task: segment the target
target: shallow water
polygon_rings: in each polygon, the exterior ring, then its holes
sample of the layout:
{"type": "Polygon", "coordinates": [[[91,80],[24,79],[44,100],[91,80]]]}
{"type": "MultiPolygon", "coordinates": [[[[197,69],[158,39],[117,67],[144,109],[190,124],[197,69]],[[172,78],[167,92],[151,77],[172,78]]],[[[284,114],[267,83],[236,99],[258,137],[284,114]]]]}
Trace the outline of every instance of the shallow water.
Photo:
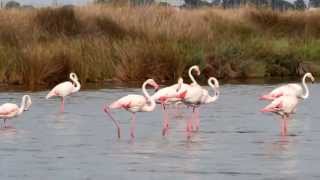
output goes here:
{"type": "MultiPolygon", "coordinates": [[[[161,137],[161,126],[162,116],[159,106],[153,113],[139,113],[137,118],[136,138],[132,142],[129,135],[130,113],[119,110],[114,111],[114,116],[121,121],[122,129],[122,138],[118,141],[113,124],[102,111],[102,106],[105,102],[109,103],[128,93],[140,93],[140,89],[108,89],[79,92],[66,100],[66,111],[63,115],[59,113],[59,99],[48,100],[44,98],[47,92],[31,93],[33,101],[33,107],[21,116],[9,122],[12,128],[0,129],[0,180],[11,180],[65,180],[134,179],[183,179],[187,180],[206,179],[235,179],[239,180],[262,179],[319,179],[320,143],[320,113],[319,109],[320,85],[315,83],[311,88],[311,98],[300,103],[297,113],[289,124],[289,136],[280,137],[279,126],[279,120],[275,116],[262,114],[258,111],[267,103],[256,100],[259,95],[271,89],[276,85],[222,85],[220,98],[216,103],[204,106],[200,109],[201,117],[201,123],[200,132],[193,134],[189,141],[185,136],[186,119],[191,115],[188,109],[184,109],[183,117],[171,118],[171,128],[167,137],[161,137]]],[[[0,93],[0,103],[11,102],[20,102],[21,96],[27,92],[11,93],[0,93]]]]}

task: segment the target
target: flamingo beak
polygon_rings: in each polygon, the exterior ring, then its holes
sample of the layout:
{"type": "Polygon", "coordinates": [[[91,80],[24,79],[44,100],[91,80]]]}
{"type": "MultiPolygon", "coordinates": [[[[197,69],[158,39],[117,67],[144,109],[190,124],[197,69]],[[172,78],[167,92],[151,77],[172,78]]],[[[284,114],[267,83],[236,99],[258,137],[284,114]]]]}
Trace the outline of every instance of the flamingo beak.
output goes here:
{"type": "Polygon", "coordinates": [[[159,89],[160,87],[157,83],[154,87],[156,93],[159,89]]]}

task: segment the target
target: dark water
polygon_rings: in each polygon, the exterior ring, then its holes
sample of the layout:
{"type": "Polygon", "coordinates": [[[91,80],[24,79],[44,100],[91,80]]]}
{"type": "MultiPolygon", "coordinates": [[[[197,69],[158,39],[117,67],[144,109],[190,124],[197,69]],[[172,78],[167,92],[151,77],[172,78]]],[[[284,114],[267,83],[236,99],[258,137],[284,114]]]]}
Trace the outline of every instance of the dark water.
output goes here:
{"type": "MultiPolygon", "coordinates": [[[[187,180],[206,179],[235,179],[239,180],[262,179],[320,179],[319,167],[320,157],[320,113],[319,109],[320,85],[315,83],[311,88],[311,98],[300,103],[297,113],[289,124],[289,136],[281,137],[279,131],[279,122],[275,116],[262,114],[258,111],[267,103],[256,100],[259,95],[271,89],[275,85],[226,85],[222,86],[220,99],[215,103],[201,107],[201,129],[188,140],[185,133],[186,121],[190,114],[186,109],[183,118],[172,118],[171,127],[168,137],[161,137],[161,126],[162,116],[159,107],[155,112],[138,114],[136,137],[135,141],[130,141],[129,130],[129,113],[117,110],[113,114],[120,120],[123,130],[122,140],[117,139],[114,126],[102,111],[102,105],[106,102],[111,102],[125,94],[135,92],[140,93],[140,89],[109,89],[89,91],[83,91],[74,95],[66,100],[66,113],[58,114],[59,106],[58,99],[48,101],[43,98],[47,92],[32,93],[33,103],[32,109],[9,123],[15,128],[0,130],[0,180],[81,180],[124,179],[183,179],[187,180]]],[[[20,98],[24,93],[0,93],[0,103],[9,102],[20,102],[20,98]]]]}

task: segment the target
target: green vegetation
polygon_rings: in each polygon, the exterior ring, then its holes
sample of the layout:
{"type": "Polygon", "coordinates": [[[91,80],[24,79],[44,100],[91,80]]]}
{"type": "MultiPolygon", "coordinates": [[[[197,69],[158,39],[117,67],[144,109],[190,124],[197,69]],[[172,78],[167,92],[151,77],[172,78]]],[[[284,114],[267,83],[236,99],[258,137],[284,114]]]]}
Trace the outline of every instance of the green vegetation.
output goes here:
{"type": "Polygon", "coordinates": [[[233,10],[209,9],[186,9],[178,10],[171,8],[153,6],[147,7],[99,6],[94,6],[71,8],[55,8],[20,10],[0,10],[0,83],[25,85],[28,89],[35,89],[39,87],[51,87],[56,83],[66,80],[69,72],[74,71],[78,74],[83,85],[89,82],[102,82],[109,80],[121,82],[142,81],[149,77],[155,78],[158,82],[171,81],[180,76],[186,76],[186,69],[193,64],[200,64],[205,76],[215,76],[221,79],[240,78],[256,78],[286,76],[299,76],[306,71],[311,71],[318,76],[320,72],[320,12],[287,11],[282,13],[269,10],[259,10],[247,8],[233,10]]]}

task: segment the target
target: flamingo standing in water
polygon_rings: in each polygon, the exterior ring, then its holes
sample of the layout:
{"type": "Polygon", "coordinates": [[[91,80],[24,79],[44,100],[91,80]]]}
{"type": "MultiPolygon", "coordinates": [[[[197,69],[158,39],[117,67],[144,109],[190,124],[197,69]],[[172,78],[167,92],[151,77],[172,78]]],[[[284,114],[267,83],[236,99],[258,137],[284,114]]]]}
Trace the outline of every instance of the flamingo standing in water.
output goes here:
{"type": "Polygon", "coordinates": [[[183,79],[181,78],[179,78],[178,83],[171,86],[166,87],[159,90],[150,97],[154,100],[155,100],[156,103],[161,104],[162,107],[161,108],[163,111],[163,128],[162,133],[164,137],[165,134],[169,127],[169,120],[168,115],[166,111],[166,105],[171,103],[176,102],[181,100],[181,98],[179,98],[179,91],[181,88],[183,83],[183,79]]]}
{"type": "MultiPolygon", "coordinates": [[[[163,112],[163,129],[162,134],[165,135],[169,127],[169,119],[167,111],[166,106],[173,103],[180,103],[184,95],[184,91],[185,91],[191,86],[188,84],[183,83],[183,79],[179,77],[178,83],[168,87],[163,88],[156,92],[152,97],[156,102],[156,103],[161,104],[163,112]]],[[[189,67],[188,74],[192,82],[192,85],[199,85],[192,74],[193,71],[196,71],[198,77],[200,74],[200,70],[199,66],[196,65],[189,67]]]]}
{"type": "Polygon", "coordinates": [[[70,73],[70,76],[69,76],[72,81],[73,82],[68,81],[61,83],[57,85],[50,91],[46,97],[46,99],[48,99],[52,97],[57,96],[61,97],[61,106],[60,111],[63,112],[64,112],[64,105],[65,97],[79,91],[81,87],[81,86],[78,79],[77,75],[74,73],[70,73]]]}
{"type": "Polygon", "coordinates": [[[298,98],[305,99],[309,96],[309,90],[306,84],[306,78],[310,78],[312,82],[312,84],[315,80],[312,74],[311,73],[307,73],[303,76],[302,81],[302,87],[300,84],[294,83],[287,84],[279,87],[275,89],[269,93],[260,97],[261,100],[273,100],[281,96],[286,95],[297,96],[298,98]],[[305,94],[302,93],[305,92],[305,94]]]}
{"type": "Polygon", "coordinates": [[[6,125],[6,120],[16,117],[20,115],[25,111],[29,109],[32,103],[31,98],[29,95],[25,95],[22,97],[22,101],[20,107],[18,107],[18,105],[10,103],[6,103],[0,106],[0,118],[4,120],[4,126],[5,128],[9,127],[6,125]]]}
{"type": "Polygon", "coordinates": [[[219,83],[217,79],[211,76],[208,80],[208,84],[210,88],[212,88],[214,92],[214,96],[210,96],[209,91],[203,88],[199,85],[190,86],[185,93],[184,97],[182,101],[184,103],[188,106],[191,106],[193,109],[193,113],[187,124],[187,131],[189,132],[193,130],[192,120],[196,121],[195,122],[196,130],[200,129],[199,128],[200,123],[199,112],[199,106],[203,104],[207,104],[215,102],[218,98],[220,93],[219,90],[219,83]]]}
{"type": "Polygon", "coordinates": [[[154,110],[156,106],[155,100],[151,98],[151,97],[147,91],[146,88],[147,85],[150,85],[157,89],[159,88],[159,85],[152,79],[148,79],[143,83],[142,88],[142,89],[144,96],[140,95],[132,94],[125,96],[114,102],[109,106],[105,104],[104,110],[110,118],[115,124],[117,128],[118,138],[120,138],[120,126],[118,121],[114,119],[112,115],[110,109],[118,109],[122,108],[132,113],[131,128],[130,127],[131,132],[130,134],[133,139],[135,136],[136,112],[150,112],[154,110]]]}
{"type": "Polygon", "coordinates": [[[281,116],[281,135],[286,135],[287,133],[287,121],[296,110],[296,106],[298,105],[298,97],[296,96],[289,96],[285,95],[275,99],[268,105],[265,108],[261,109],[261,112],[271,112],[277,114],[281,116]]]}
{"type": "MultiPolygon", "coordinates": [[[[210,77],[207,82],[208,82],[208,86],[214,91],[214,95],[212,97],[209,93],[208,90],[207,90],[203,88],[203,90],[200,104],[207,104],[215,102],[218,98],[220,94],[219,87],[219,81],[214,77],[210,77]]],[[[199,107],[196,113],[197,117],[196,115],[195,122],[196,130],[199,130],[200,122],[199,111],[199,107]]]]}

